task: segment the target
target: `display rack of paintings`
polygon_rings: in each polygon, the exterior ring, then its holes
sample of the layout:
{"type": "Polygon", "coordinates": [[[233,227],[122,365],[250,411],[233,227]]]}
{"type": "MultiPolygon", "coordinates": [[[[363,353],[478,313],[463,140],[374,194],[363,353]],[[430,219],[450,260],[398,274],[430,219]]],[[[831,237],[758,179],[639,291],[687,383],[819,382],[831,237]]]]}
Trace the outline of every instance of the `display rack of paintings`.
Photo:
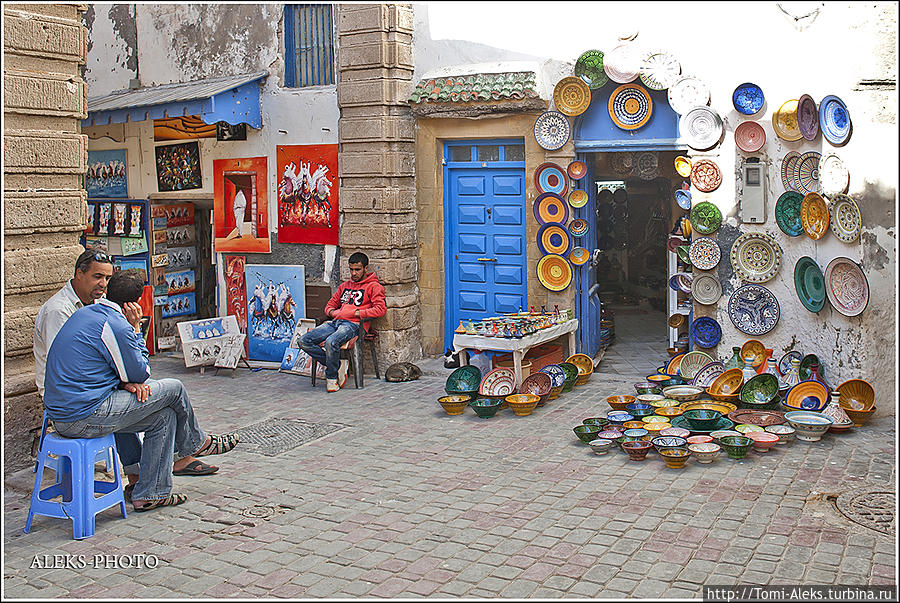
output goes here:
{"type": "MultiPolygon", "coordinates": [[[[281,372],[307,376],[311,376],[312,368],[312,358],[304,351],[300,347],[300,337],[307,332],[316,326],[314,319],[307,319],[299,319],[296,326],[288,348],[285,350],[280,369],[281,372]]],[[[316,374],[318,378],[325,379],[324,365],[318,364],[316,374]]]]}
{"type": "Polygon", "coordinates": [[[178,322],[177,328],[186,367],[201,366],[212,366],[227,346],[231,346],[235,339],[244,337],[239,331],[236,319],[232,316],[225,316],[213,318],[178,322]]]}
{"type": "Polygon", "coordinates": [[[284,351],[289,345],[295,329],[298,318],[305,317],[305,274],[303,265],[248,265],[244,269],[245,292],[247,303],[249,360],[265,363],[272,367],[279,366],[284,356],[284,351]]]}
{"type": "Polygon", "coordinates": [[[84,247],[107,253],[111,256],[116,269],[137,269],[143,274],[145,281],[149,284],[150,255],[147,235],[149,231],[149,206],[147,201],[123,199],[114,201],[88,198],[88,217],[80,242],[84,247]]]}
{"type": "Polygon", "coordinates": [[[304,243],[337,245],[339,220],[338,196],[338,144],[333,144],[319,145],[280,145],[276,147],[277,164],[278,218],[279,224],[278,237],[279,243],[304,243]]]}
{"type": "Polygon", "coordinates": [[[197,311],[196,290],[196,278],[197,254],[195,228],[195,209],[193,203],[153,204],[150,209],[152,230],[151,280],[154,287],[155,301],[159,311],[159,338],[156,346],[161,349],[169,349],[176,346],[174,332],[167,321],[176,320],[181,321],[193,318],[197,311]],[[163,335],[162,330],[165,325],[170,333],[163,335]]]}

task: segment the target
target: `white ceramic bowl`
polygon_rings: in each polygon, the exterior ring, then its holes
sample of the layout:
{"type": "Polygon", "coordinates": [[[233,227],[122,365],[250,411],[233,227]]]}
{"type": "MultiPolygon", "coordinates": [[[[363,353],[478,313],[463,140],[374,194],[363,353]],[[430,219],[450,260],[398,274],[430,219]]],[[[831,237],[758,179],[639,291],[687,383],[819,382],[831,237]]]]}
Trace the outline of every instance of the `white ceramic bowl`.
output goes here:
{"type": "Polygon", "coordinates": [[[704,443],[700,444],[692,444],[688,446],[688,449],[697,460],[700,463],[708,464],[713,462],[720,453],[721,448],[718,444],[712,443],[704,443]]]}
{"type": "Polygon", "coordinates": [[[798,440],[811,442],[818,441],[821,437],[833,424],[833,420],[829,417],[820,413],[808,411],[793,411],[785,413],[785,418],[788,422],[795,430],[795,435],[798,440]]]}
{"type": "Polygon", "coordinates": [[[795,437],[795,429],[788,425],[771,425],[766,427],[765,426],[765,431],[776,435],[780,438],[776,445],[785,445],[794,441],[795,437]]]}
{"type": "Polygon", "coordinates": [[[613,441],[608,439],[603,438],[599,438],[593,440],[589,442],[589,445],[596,454],[601,455],[608,453],[611,448],[613,444],[613,441]]]}
{"type": "Polygon", "coordinates": [[[704,389],[700,387],[688,385],[671,385],[673,386],[664,387],[662,391],[662,395],[669,399],[673,399],[680,403],[693,401],[698,399],[704,394],[704,389]]]}

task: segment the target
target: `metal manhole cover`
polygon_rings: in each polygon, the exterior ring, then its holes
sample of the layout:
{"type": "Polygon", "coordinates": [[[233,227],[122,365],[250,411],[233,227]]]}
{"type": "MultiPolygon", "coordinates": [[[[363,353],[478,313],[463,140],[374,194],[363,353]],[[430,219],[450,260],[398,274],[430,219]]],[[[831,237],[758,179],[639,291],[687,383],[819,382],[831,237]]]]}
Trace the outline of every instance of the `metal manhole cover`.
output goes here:
{"type": "Polygon", "coordinates": [[[850,520],[854,522],[884,534],[892,535],[895,530],[896,493],[888,487],[882,486],[875,486],[847,491],[839,495],[834,503],[837,509],[850,520]]]}
{"type": "Polygon", "coordinates": [[[283,512],[282,510],[271,505],[255,505],[244,509],[240,514],[245,517],[257,519],[267,520],[283,512]]]}
{"type": "Polygon", "coordinates": [[[310,442],[345,428],[347,425],[324,423],[312,423],[301,420],[293,420],[276,418],[259,422],[237,430],[240,436],[242,450],[253,452],[268,456],[274,456],[296,447],[310,442]]]}

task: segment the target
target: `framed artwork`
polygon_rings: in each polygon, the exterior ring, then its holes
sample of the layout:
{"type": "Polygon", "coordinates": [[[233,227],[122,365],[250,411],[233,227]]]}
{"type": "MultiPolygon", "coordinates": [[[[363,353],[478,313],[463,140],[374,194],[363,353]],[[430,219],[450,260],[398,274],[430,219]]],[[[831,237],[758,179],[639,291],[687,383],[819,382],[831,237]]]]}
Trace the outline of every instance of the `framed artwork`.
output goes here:
{"type": "Polygon", "coordinates": [[[214,171],[214,247],[216,252],[233,253],[271,253],[268,222],[267,181],[267,157],[256,157],[240,159],[222,159],[213,161],[214,171]]]}
{"type": "Polygon", "coordinates": [[[192,314],[196,313],[195,296],[194,292],[181,294],[168,296],[167,302],[162,308],[162,317],[167,318],[192,314]]]}
{"type": "Polygon", "coordinates": [[[121,238],[120,242],[122,249],[122,255],[127,256],[147,252],[148,248],[147,242],[145,238],[129,238],[121,238]]]}
{"type": "MultiPolygon", "coordinates": [[[[246,260],[244,256],[235,256],[225,255],[224,260],[224,270],[226,293],[226,314],[236,318],[241,333],[247,334],[247,304],[245,284],[245,266],[246,260]]],[[[243,345],[248,346],[246,338],[243,345]]],[[[247,354],[249,357],[249,349],[246,349],[247,354]]]]}
{"type": "Polygon", "coordinates": [[[85,179],[85,186],[88,198],[127,198],[127,180],[126,149],[118,149],[116,150],[108,150],[88,151],[88,164],[85,179]]]}
{"type": "Polygon", "coordinates": [[[238,363],[241,357],[245,352],[245,345],[246,335],[242,334],[238,335],[229,335],[225,337],[230,339],[230,341],[224,342],[222,348],[221,352],[217,357],[213,366],[220,368],[229,368],[233,369],[237,368],[238,363]]]}
{"type": "Polygon", "coordinates": [[[155,153],[158,188],[159,192],[198,189],[202,187],[201,167],[199,153],[199,142],[193,142],[155,147],[155,153]]]}
{"type": "Polygon", "coordinates": [[[190,267],[192,268],[196,266],[196,254],[195,247],[167,247],[166,254],[168,259],[166,265],[174,269],[186,268],[190,267]]]}
{"type": "Polygon", "coordinates": [[[162,206],[166,222],[166,228],[171,227],[182,226],[190,224],[194,224],[194,205],[191,203],[181,203],[162,206]]]}
{"type": "Polygon", "coordinates": [[[234,317],[226,316],[214,318],[179,322],[177,326],[177,332],[181,342],[186,367],[206,365],[213,365],[226,346],[232,344],[234,338],[243,336],[238,332],[237,323],[234,317]]]}
{"type": "Polygon", "coordinates": [[[142,310],[141,329],[148,352],[151,354],[155,354],[154,345],[153,302],[153,288],[149,285],[145,285],[139,302],[142,310]]]}
{"type": "Polygon", "coordinates": [[[193,270],[189,269],[180,271],[166,273],[165,278],[167,286],[167,295],[173,295],[195,291],[195,275],[193,270]]]}
{"type": "Polygon", "coordinates": [[[128,209],[128,222],[126,228],[126,235],[129,237],[143,237],[143,231],[142,227],[144,206],[140,204],[129,204],[128,209]]]}
{"type": "Polygon", "coordinates": [[[155,296],[167,296],[169,291],[168,282],[166,278],[165,268],[161,267],[155,267],[151,269],[153,277],[152,281],[153,285],[153,292],[155,296]]]}
{"type": "Polygon", "coordinates": [[[162,267],[168,265],[168,250],[164,253],[154,254],[151,258],[151,267],[162,267]]]}
{"type": "Polygon", "coordinates": [[[178,140],[186,140],[204,138],[216,138],[216,124],[207,124],[198,117],[194,116],[178,116],[153,120],[154,142],[178,140]]]}
{"type": "Polygon", "coordinates": [[[108,238],[104,236],[85,235],[85,239],[84,243],[85,249],[93,249],[97,251],[108,252],[108,238]]]}
{"type": "Polygon", "coordinates": [[[171,227],[166,228],[166,244],[172,246],[191,246],[195,245],[195,228],[194,224],[171,227]]]}
{"type": "MultiPolygon", "coordinates": [[[[282,361],[281,371],[306,376],[311,376],[312,364],[312,358],[304,351],[300,347],[300,337],[307,332],[316,326],[314,319],[304,319],[298,319],[290,344],[290,347],[285,351],[285,355],[282,361]],[[289,351],[292,358],[289,363],[288,358],[289,351]]],[[[320,364],[317,369],[317,377],[325,379],[324,365],[320,364]]]]}
{"type": "Polygon", "coordinates": [[[305,275],[303,266],[275,265],[245,265],[245,292],[247,303],[249,359],[259,361],[280,364],[295,330],[297,318],[305,316],[305,275]]]}
{"type": "Polygon", "coordinates": [[[165,244],[167,245],[167,239],[168,241],[167,232],[167,228],[162,230],[153,230],[153,237],[154,245],[165,244]]]}
{"type": "Polygon", "coordinates": [[[132,269],[140,271],[145,281],[147,281],[147,265],[145,259],[120,259],[122,260],[114,260],[121,270],[127,270],[132,269]]]}
{"type": "Polygon", "coordinates": [[[165,215],[160,217],[156,217],[156,216],[152,218],[152,230],[156,231],[160,230],[164,231],[167,227],[167,219],[165,215]]]}
{"type": "Polygon", "coordinates": [[[98,208],[96,204],[88,204],[85,228],[84,232],[88,235],[93,235],[97,234],[95,230],[97,222],[97,218],[98,208]]]}
{"type": "Polygon", "coordinates": [[[96,234],[105,235],[109,234],[111,214],[111,203],[100,203],[98,206],[98,217],[96,234]]]}
{"type": "Polygon", "coordinates": [[[126,222],[127,204],[123,203],[112,203],[112,211],[113,219],[111,235],[118,236],[125,236],[126,232],[126,222]]]}
{"type": "Polygon", "coordinates": [[[338,144],[321,145],[280,145],[276,147],[278,183],[278,241],[282,243],[305,243],[337,245],[339,220],[338,203],[338,144]]]}

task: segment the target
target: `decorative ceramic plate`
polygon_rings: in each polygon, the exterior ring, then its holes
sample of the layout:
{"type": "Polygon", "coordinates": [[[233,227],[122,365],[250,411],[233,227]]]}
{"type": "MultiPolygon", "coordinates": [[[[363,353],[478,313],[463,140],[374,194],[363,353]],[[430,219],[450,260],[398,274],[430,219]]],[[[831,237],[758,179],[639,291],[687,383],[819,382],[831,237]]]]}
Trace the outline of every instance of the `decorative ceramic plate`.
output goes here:
{"type": "Polygon", "coordinates": [[[798,99],[797,116],[798,126],[803,138],[810,141],[815,139],[819,130],[819,116],[815,101],[808,94],[804,94],[798,99]]]}
{"type": "Polygon", "coordinates": [[[693,378],[691,384],[699,387],[708,388],[714,379],[723,373],[725,369],[723,361],[714,361],[706,364],[699,369],[698,369],[693,378]]]}
{"type": "Polygon", "coordinates": [[[748,232],[739,236],[732,245],[730,256],[731,264],[735,272],[742,280],[752,283],[762,283],[771,280],[779,270],[782,259],[782,251],[780,246],[774,238],[765,233],[748,232]]]}
{"type": "Polygon", "coordinates": [[[691,171],[692,167],[692,163],[691,159],[685,156],[677,156],[674,161],[674,166],[677,173],[681,176],[686,178],[690,176],[691,171]]]}
{"type": "Polygon", "coordinates": [[[786,190],[793,190],[793,186],[796,163],[800,160],[800,152],[792,151],[785,155],[782,161],[781,174],[782,183],[786,190]]]}
{"type": "Polygon", "coordinates": [[[692,265],[701,270],[711,270],[717,266],[721,257],[721,251],[716,241],[708,237],[701,237],[694,240],[690,246],[690,259],[692,265]]]}
{"type": "Polygon", "coordinates": [[[708,105],[710,98],[710,91],[708,86],[698,78],[686,76],[680,79],[668,88],[667,94],[670,107],[680,115],[684,115],[692,109],[696,107],[708,105]]]}
{"type": "Polygon", "coordinates": [[[685,272],[680,272],[675,274],[672,278],[676,282],[677,289],[685,293],[690,294],[692,290],[692,274],[685,272]]]}
{"type": "Polygon", "coordinates": [[[680,364],[686,353],[680,353],[672,357],[667,364],[665,370],[666,374],[672,375],[677,374],[680,367],[680,364]]]}
{"type": "Polygon", "coordinates": [[[837,96],[829,95],[822,99],[819,106],[819,125],[826,140],[834,146],[842,146],[848,141],[852,131],[852,125],[848,110],[844,102],[837,96]]]}
{"type": "Polygon", "coordinates": [[[586,220],[582,219],[574,219],[569,225],[569,231],[572,235],[576,237],[580,237],[587,233],[589,229],[589,224],[586,220]]]}
{"type": "Polygon", "coordinates": [[[608,78],[604,70],[603,64],[604,52],[597,50],[588,50],[581,54],[575,64],[574,75],[580,78],[592,89],[600,88],[608,82],[608,78]]]}
{"type": "Polygon", "coordinates": [[[779,411],[747,409],[741,409],[732,412],[727,415],[729,419],[738,424],[743,424],[756,425],[762,427],[773,425],[779,425],[785,423],[784,413],[779,411]]]}
{"type": "Polygon", "coordinates": [[[605,55],[604,60],[604,70],[607,76],[613,81],[621,84],[631,82],[637,78],[640,72],[642,62],[642,58],[639,50],[635,44],[631,43],[625,43],[616,47],[605,55]]]}
{"type": "Polygon", "coordinates": [[[479,387],[479,394],[488,397],[497,397],[509,395],[515,392],[516,382],[515,372],[512,369],[504,367],[499,367],[488,372],[483,378],[479,387]]]}
{"type": "Polygon", "coordinates": [[[558,364],[549,364],[541,368],[539,372],[548,374],[552,378],[552,387],[558,387],[564,385],[566,378],[566,373],[558,364]]]}
{"type": "Polygon", "coordinates": [[[735,425],[733,421],[724,416],[720,418],[713,428],[707,429],[698,429],[689,424],[686,417],[681,415],[676,417],[675,417],[670,421],[673,427],[678,427],[683,429],[687,429],[693,433],[710,433],[714,431],[725,430],[729,430],[735,425]]]}
{"type": "Polygon", "coordinates": [[[668,88],[680,79],[681,70],[681,66],[679,62],[673,55],[663,52],[653,52],[644,58],[640,68],[640,78],[646,87],[652,90],[663,90],[668,88]]]}
{"type": "Polygon", "coordinates": [[[803,229],[810,238],[815,240],[819,240],[827,233],[829,225],[829,213],[827,205],[823,197],[814,191],[805,195],[801,204],[800,216],[803,229]]]}
{"type": "MultiPolygon", "coordinates": [[[[691,324],[691,334],[695,344],[704,348],[711,348],[716,346],[721,339],[722,333],[721,327],[715,319],[708,317],[701,317],[695,319],[691,324]]],[[[709,361],[713,360],[710,356],[709,361]]]]}
{"type": "Polygon", "coordinates": [[[568,141],[571,134],[571,129],[568,121],[565,115],[557,111],[546,111],[539,116],[536,121],[534,127],[534,135],[537,143],[545,150],[557,150],[564,146],[568,141]]]}
{"type": "Polygon", "coordinates": [[[577,160],[571,162],[567,167],[567,173],[570,179],[575,180],[579,180],[585,176],[587,172],[587,166],[583,161],[577,160]]]}
{"type": "Polygon", "coordinates": [[[637,84],[625,84],[615,89],[610,95],[608,103],[608,112],[615,125],[624,130],[633,130],[643,127],[649,120],[652,113],[652,100],[647,91],[637,84]]]}
{"type": "Polygon", "coordinates": [[[637,167],[640,178],[644,180],[650,180],[655,178],[659,175],[658,168],[658,154],[654,151],[640,152],[637,157],[637,167]]]}
{"type": "Polygon", "coordinates": [[[823,364],[815,354],[807,354],[802,358],[799,372],[802,380],[809,380],[811,372],[810,368],[812,364],[818,364],[819,368],[819,375],[824,378],[825,376],[825,368],[823,364]]]}
{"type": "Polygon", "coordinates": [[[793,237],[798,236],[804,232],[800,214],[803,195],[795,191],[789,190],[782,194],[777,201],[775,209],[775,216],[776,222],[781,230],[786,234],[793,237]]]}
{"type": "Polygon", "coordinates": [[[735,128],[734,137],[736,145],[743,151],[749,153],[753,153],[759,150],[765,145],[766,139],[765,131],[761,125],[754,121],[744,121],[735,128]]]}
{"type": "Polygon", "coordinates": [[[808,256],[802,256],[796,263],[794,269],[794,279],[795,291],[803,306],[811,312],[819,312],[824,306],[826,296],[824,275],[816,262],[808,256]]]}
{"type": "Polygon", "coordinates": [[[850,196],[843,194],[836,194],[831,197],[829,206],[830,222],[831,231],[837,238],[846,243],[854,243],[859,237],[861,229],[861,216],[857,205],[854,200],[850,196]]]}
{"type": "Polygon", "coordinates": [[[536,168],[534,174],[534,183],[539,193],[551,192],[563,197],[566,195],[568,188],[568,180],[565,171],[558,165],[552,162],[545,162],[536,168]]]}
{"type": "Polygon", "coordinates": [[[762,342],[752,339],[745,342],[740,349],[740,355],[742,360],[751,360],[751,365],[755,368],[759,367],[764,362],[766,357],[765,352],[765,346],[762,342]]]}
{"type": "Polygon", "coordinates": [[[824,276],[826,292],[831,305],[842,314],[849,317],[858,316],[866,307],[869,300],[869,287],[866,277],[858,264],[846,257],[836,257],[827,265],[824,276]]]}
{"type": "Polygon", "coordinates": [[[799,179],[799,190],[804,193],[819,192],[819,165],[821,154],[815,151],[810,151],[802,154],[795,167],[796,173],[796,178],[799,179]]]}
{"type": "Polygon", "coordinates": [[[693,279],[692,286],[692,296],[695,302],[705,305],[711,305],[716,303],[720,298],[722,294],[722,290],[721,285],[716,277],[710,274],[699,274],[693,279]]]}
{"type": "Polygon", "coordinates": [[[762,108],[765,102],[765,98],[761,88],[757,85],[749,82],[737,86],[733,93],[732,99],[734,108],[740,113],[746,115],[752,115],[758,113],[762,108]]]}
{"type": "Polygon", "coordinates": [[[723,131],[723,123],[721,118],[712,108],[700,106],[690,110],[679,119],[679,131],[681,136],[685,137],[688,145],[692,148],[698,150],[705,150],[711,148],[719,142],[723,131]]]}
{"type": "Polygon", "coordinates": [[[791,360],[795,358],[799,361],[802,359],[802,355],[799,351],[793,350],[783,355],[778,362],[778,369],[782,375],[785,375],[791,366],[791,360]]]}
{"type": "Polygon", "coordinates": [[[720,170],[716,163],[707,159],[703,159],[693,163],[690,178],[693,186],[702,192],[711,192],[717,189],[720,185],[722,181],[722,175],[720,170]]]}
{"type": "Polygon", "coordinates": [[[834,153],[827,153],[819,159],[819,185],[822,193],[829,197],[846,192],[849,186],[849,172],[838,155],[834,153]]]}
{"type": "Polygon", "coordinates": [[[692,209],[690,215],[690,220],[692,228],[700,234],[707,235],[711,234],[717,230],[722,222],[722,213],[716,205],[707,201],[696,204],[692,209]]]}
{"type": "Polygon", "coordinates": [[[591,100],[591,92],[588,86],[580,77],[569,76],[561,79],[555,86],[553,96],[553,101],[557,110],[566,115],[572,117],[582,114],[589,107],[591,100]]]}
{"type": "Polygon", "coordinates": [[[780,307],[776,298],[768,289],[760,285],[748,284],[740,287],[732,293],[728,305],[728,314],[734,326],[743,333],[750,335],[762,335],[772,330],[780,319],[780,307]]]}
{"type": "Polygon", "coordinates": [[[585,248],[581,247],[574,247],[569,255],[569,259],[572,264],[580,266],[586,263],[589,258],[589,253],[585,248]]]}
{"type": "Polygon", "coordinates": [[[571,266],[565,258],[559,255],[549,254],[542,257],[539,261],[537,267],[537,275],[542,285],[546,288],[552,291],[561,291],[566,289],[572,281],[572,273],[571,266]]]}
{"type": "Polygon", "coordinates": [[[572,243],[569,233],[563,225],[554,223],[548,223],[540,228],[537,237],[538,247],[543,254],[550,254],[567,255],[571,249],[572,243]]]}
{"type": "Polygon", "coordinates": [[[582,207],[586,204],[588,200],[588,196],[585,190],[575,189],[569,193],[568,200],[569,205],[574,208],[578,208],[582,207]]]}
{"type": "Polygon", "coordinates": [[[797,118],[797,113],[798,99],[793,99],[783,103],[779,109],[775,111],[772,117],[772,123],[775,133],[781,138],[787,141],[796,141],[802,138],[797,118]]]}
{"type": "Polygon", "coordinates": [[[689,190],[681,189],[677,189],[674,194],[675,201],[679,207],[685,210],[690,210],[692,202],[692,196],[689,190]]]}
{"type": "Polygon", "coordinates": [[[630,175],[634,168],[634,153],[630,151],[612,153],[611,164],[614,172],[618,175],[623,176],[630,175]]]}
{"type": "Polygon", "coordinates": [[[685,379],[693,379],[699,369],[714,360],[706,352],[696,351],[692,351],[685,354],[680,365],[680,374],[685,379]]]}
{"type": "Polygon", "coordinates": [[[674,253],[677,252],[677,248],[687,243],[685,240],[678,237],[672,236],[667,241],[667,250],[674,253]]]}
{"type": "Polygon", "coordinates": [[[568,220],[569,214],[568,207],[565,201],[558,195],[554,193],[543,193],[536,198],[533,208],[533,212],[536,219],[541,225],[552,223],[564,224],[568,220]]]}

